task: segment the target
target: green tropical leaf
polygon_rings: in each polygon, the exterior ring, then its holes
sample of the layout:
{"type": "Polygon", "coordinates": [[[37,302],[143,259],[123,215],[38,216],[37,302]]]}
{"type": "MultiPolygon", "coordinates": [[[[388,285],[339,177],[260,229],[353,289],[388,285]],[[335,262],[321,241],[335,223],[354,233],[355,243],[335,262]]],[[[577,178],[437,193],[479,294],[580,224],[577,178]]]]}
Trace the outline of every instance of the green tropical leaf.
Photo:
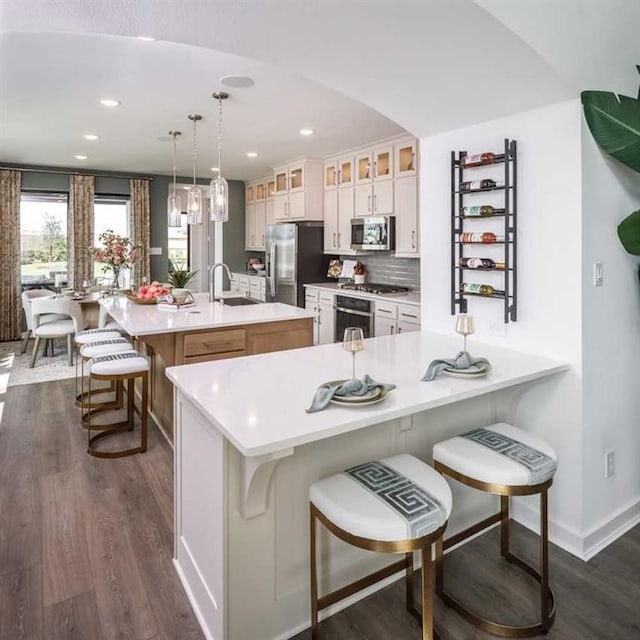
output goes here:
{"type": "Polygon", "coordinates": [[[593,136],[599,146],[607,153],[635,171],[640,172],[640,100],[630,97],[602,91],[584,91],[581,95],[582,103],[587,122],[593,136]]]}
{"type": "Polygon", "coordinates": [[[623,246],[627,252],[633,255],[640,255],[640,209],[632,213],[628,216],[619,224],[617,229],[619,238],[623,246]]]}

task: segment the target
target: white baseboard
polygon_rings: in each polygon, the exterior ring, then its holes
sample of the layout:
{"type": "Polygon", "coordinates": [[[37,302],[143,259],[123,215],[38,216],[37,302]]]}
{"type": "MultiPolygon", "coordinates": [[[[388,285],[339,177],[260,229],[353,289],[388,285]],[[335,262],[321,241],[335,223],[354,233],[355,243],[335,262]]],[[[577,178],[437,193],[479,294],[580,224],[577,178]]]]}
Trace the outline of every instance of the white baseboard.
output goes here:
{"type": "MultiPolygon", "coordinates": [[[[571,528],[552,520],[549,521],[549,539],[552,543],[582,560],[586,562],[640,522],[640,499],[635,499],[599,523],[583,534],[571,528]]],[[[536,533],[539,533],[539,512],[523,502],[513,502],[511,512],[513,519],[536,533]]]]}

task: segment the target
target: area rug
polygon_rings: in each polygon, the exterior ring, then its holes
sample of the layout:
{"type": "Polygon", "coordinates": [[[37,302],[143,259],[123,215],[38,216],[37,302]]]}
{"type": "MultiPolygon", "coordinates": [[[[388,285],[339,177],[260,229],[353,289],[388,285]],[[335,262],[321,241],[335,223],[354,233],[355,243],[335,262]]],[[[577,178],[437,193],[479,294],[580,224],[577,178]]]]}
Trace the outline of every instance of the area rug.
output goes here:
{"type": "Polygon", "coordinates": [[[54,356],[41,356],[41,347],[33,369],[29,368],[33,343],[31,339],[26,354],[21,354],[22,341],[8,342],[0,342],[0,390],[9,387],[69,378],[75,376],[75,366],[69,367],[67,363],[66,340],[56,343],[54,349],[54,356]]]}

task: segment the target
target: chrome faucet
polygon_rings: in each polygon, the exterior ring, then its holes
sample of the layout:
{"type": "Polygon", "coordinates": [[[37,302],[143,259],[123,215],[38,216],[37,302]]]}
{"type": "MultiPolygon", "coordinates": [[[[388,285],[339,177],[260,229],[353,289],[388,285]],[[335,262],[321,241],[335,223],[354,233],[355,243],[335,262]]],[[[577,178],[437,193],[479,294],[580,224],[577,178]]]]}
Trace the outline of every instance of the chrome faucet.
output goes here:
{"type": "Polygon", "coordinates": [[[232,277],[231,273],[228,267],[225,263],[220,262],[213,265],[209,268],[209,302],[213,302],[215,299],[215,291],[214,293],[215,286],[214,277],[216,267],[223,267],[230,281],[232,277]]]}

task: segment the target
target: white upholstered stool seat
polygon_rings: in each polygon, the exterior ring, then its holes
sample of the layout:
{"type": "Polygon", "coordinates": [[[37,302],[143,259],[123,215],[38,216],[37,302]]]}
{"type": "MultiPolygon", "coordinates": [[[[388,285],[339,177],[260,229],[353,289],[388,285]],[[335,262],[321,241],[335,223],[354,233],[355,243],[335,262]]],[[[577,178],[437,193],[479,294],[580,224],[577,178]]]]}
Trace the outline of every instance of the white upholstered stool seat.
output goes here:
{"type": "Polygon", "coordinates": [[[85,359],[91,359],[98,356],[109,355],[107,354],[129,351],[133,349],[131,344],[127,339],[120,337],[114,338],[87,343],[81,347],[80,352],[81,357],[85,359]]]}
{"type": "Polygon", "coordinates": [[[423,462],[407,453],[358,465],[343,472],[314,483],[309,489],[311,531],[310,535],[311,619],[313,640],[318,637],[318,612],[399,571],[406,571],[406,609],[422,622],[422,640],[431,640],[438,637],[433,628],[431,577],[431,545],[442,538],[452,506],[451,490],[443,477],[423,462]],[[349,544],[372,551],[404,554],[404,558],[346,586],[320,597],[318,591],[316,548],[316,526],[318,520],[333,534],[349,544]],[[420,551],[422,563],[422,614],[414,606],[414,580],[413,551],[420,551]]]}
{"type": "Polygon", "coordinates": [[[114,328],[105,328],[101,329],[91,329],[79,332],[75,337],[75,343],[78,345],[83,345],[100,340],[113,339],[121,337],[121,332],[114,328]]]}
{"type": "MultiPolygon", "coordinates": [[[[96,356],[88,361],[89,376],[88,395],[88,406],[91,407],[92,384],[96,380],[104,380],[115,382],[117,391],[115,406],[104,405],[95,409],[91,409],[82,417],[88,429],[88,453],[97,457],[110,458],[126,456],[146,451],[147,444],[148,412],[148,378],[149,364],[147,359],[128,345],[125,350],[96,356]],[[116,450],[103,450],[96,447],[97,442],[108,436],[119,434],[126,430],[133,431],[136,410],[134,386],[136,378],[141,378],[140,425],[140,442],[138,446],[116,450]],[[125,420],[97,426],[92,425],[92,416],[109,409],[120,409],[119,403],[122,396],[122,385],[127,381],[127,403],[125,420]],[[98,434],[91,436],[92,427],[102,430],[98,434]]],[[[84,349],[92,348],[87,345],[84,349]]]]}
{"type": "Polygon", "coordinates": [[[557,455],[549,444],[534,435],[507,423],[495,423],[446,440],[435,445],[433,449],[434,468],[441,473],[478,490],[500,496],[500,511],[479,522],[450,538],[436,541],[436,591],[447,604],[476,626],[497,636],[523,638],[547,633],[555,618],[555,597],[549,585],[548,527],[548,494],[557,466],[557,455]],[[504,559],[522,569],[539,583],[540,618],[537,622],[520,626],[502,624],[488,619],[462,602],[445,589],[444,551],[476,534],[500,522],[500,553],[504,559]],[[540,559],[538,567],[532,566],[510,551],[510,497],[525,495],[540,495],[540,559]]]}
{"type": "Polygon", "coordinates": [[[331,522],[352,535],[383,541],[405,540],[426,535],[441,527],[449,518],[452,505],[451,491],[445,479],[430,467],[413,456],[404,454],[357,466],[352,470],[323,479],[313,484],[310,489],[309,499],[331,522]],[[416,524],[412,525],[410,520],[396,508],[405,509],[410,518],[412,513],[416,513],[416,524]],[[407,478],[402,487],[394,478],[394,471],[407,478]]]}
{"type": "Polygon", "coordinates": [[[553,448],[544,441],[532,434],[506,423],[497,423],[484,428],[475,430],[464,436],[457,436],[437,444],[433,447],[433,456],[434,460],[461,474],[486,483],[517,486],[538,484],[547,480],[554,475],[557,465],[557,456],[553,448]],[[536,452],[543,454],[537,457],[536,452]],[[518,443],[525,446],[519,448],[518,443]],[[509,450],[509,455],[504,454],[509,450]]]}

